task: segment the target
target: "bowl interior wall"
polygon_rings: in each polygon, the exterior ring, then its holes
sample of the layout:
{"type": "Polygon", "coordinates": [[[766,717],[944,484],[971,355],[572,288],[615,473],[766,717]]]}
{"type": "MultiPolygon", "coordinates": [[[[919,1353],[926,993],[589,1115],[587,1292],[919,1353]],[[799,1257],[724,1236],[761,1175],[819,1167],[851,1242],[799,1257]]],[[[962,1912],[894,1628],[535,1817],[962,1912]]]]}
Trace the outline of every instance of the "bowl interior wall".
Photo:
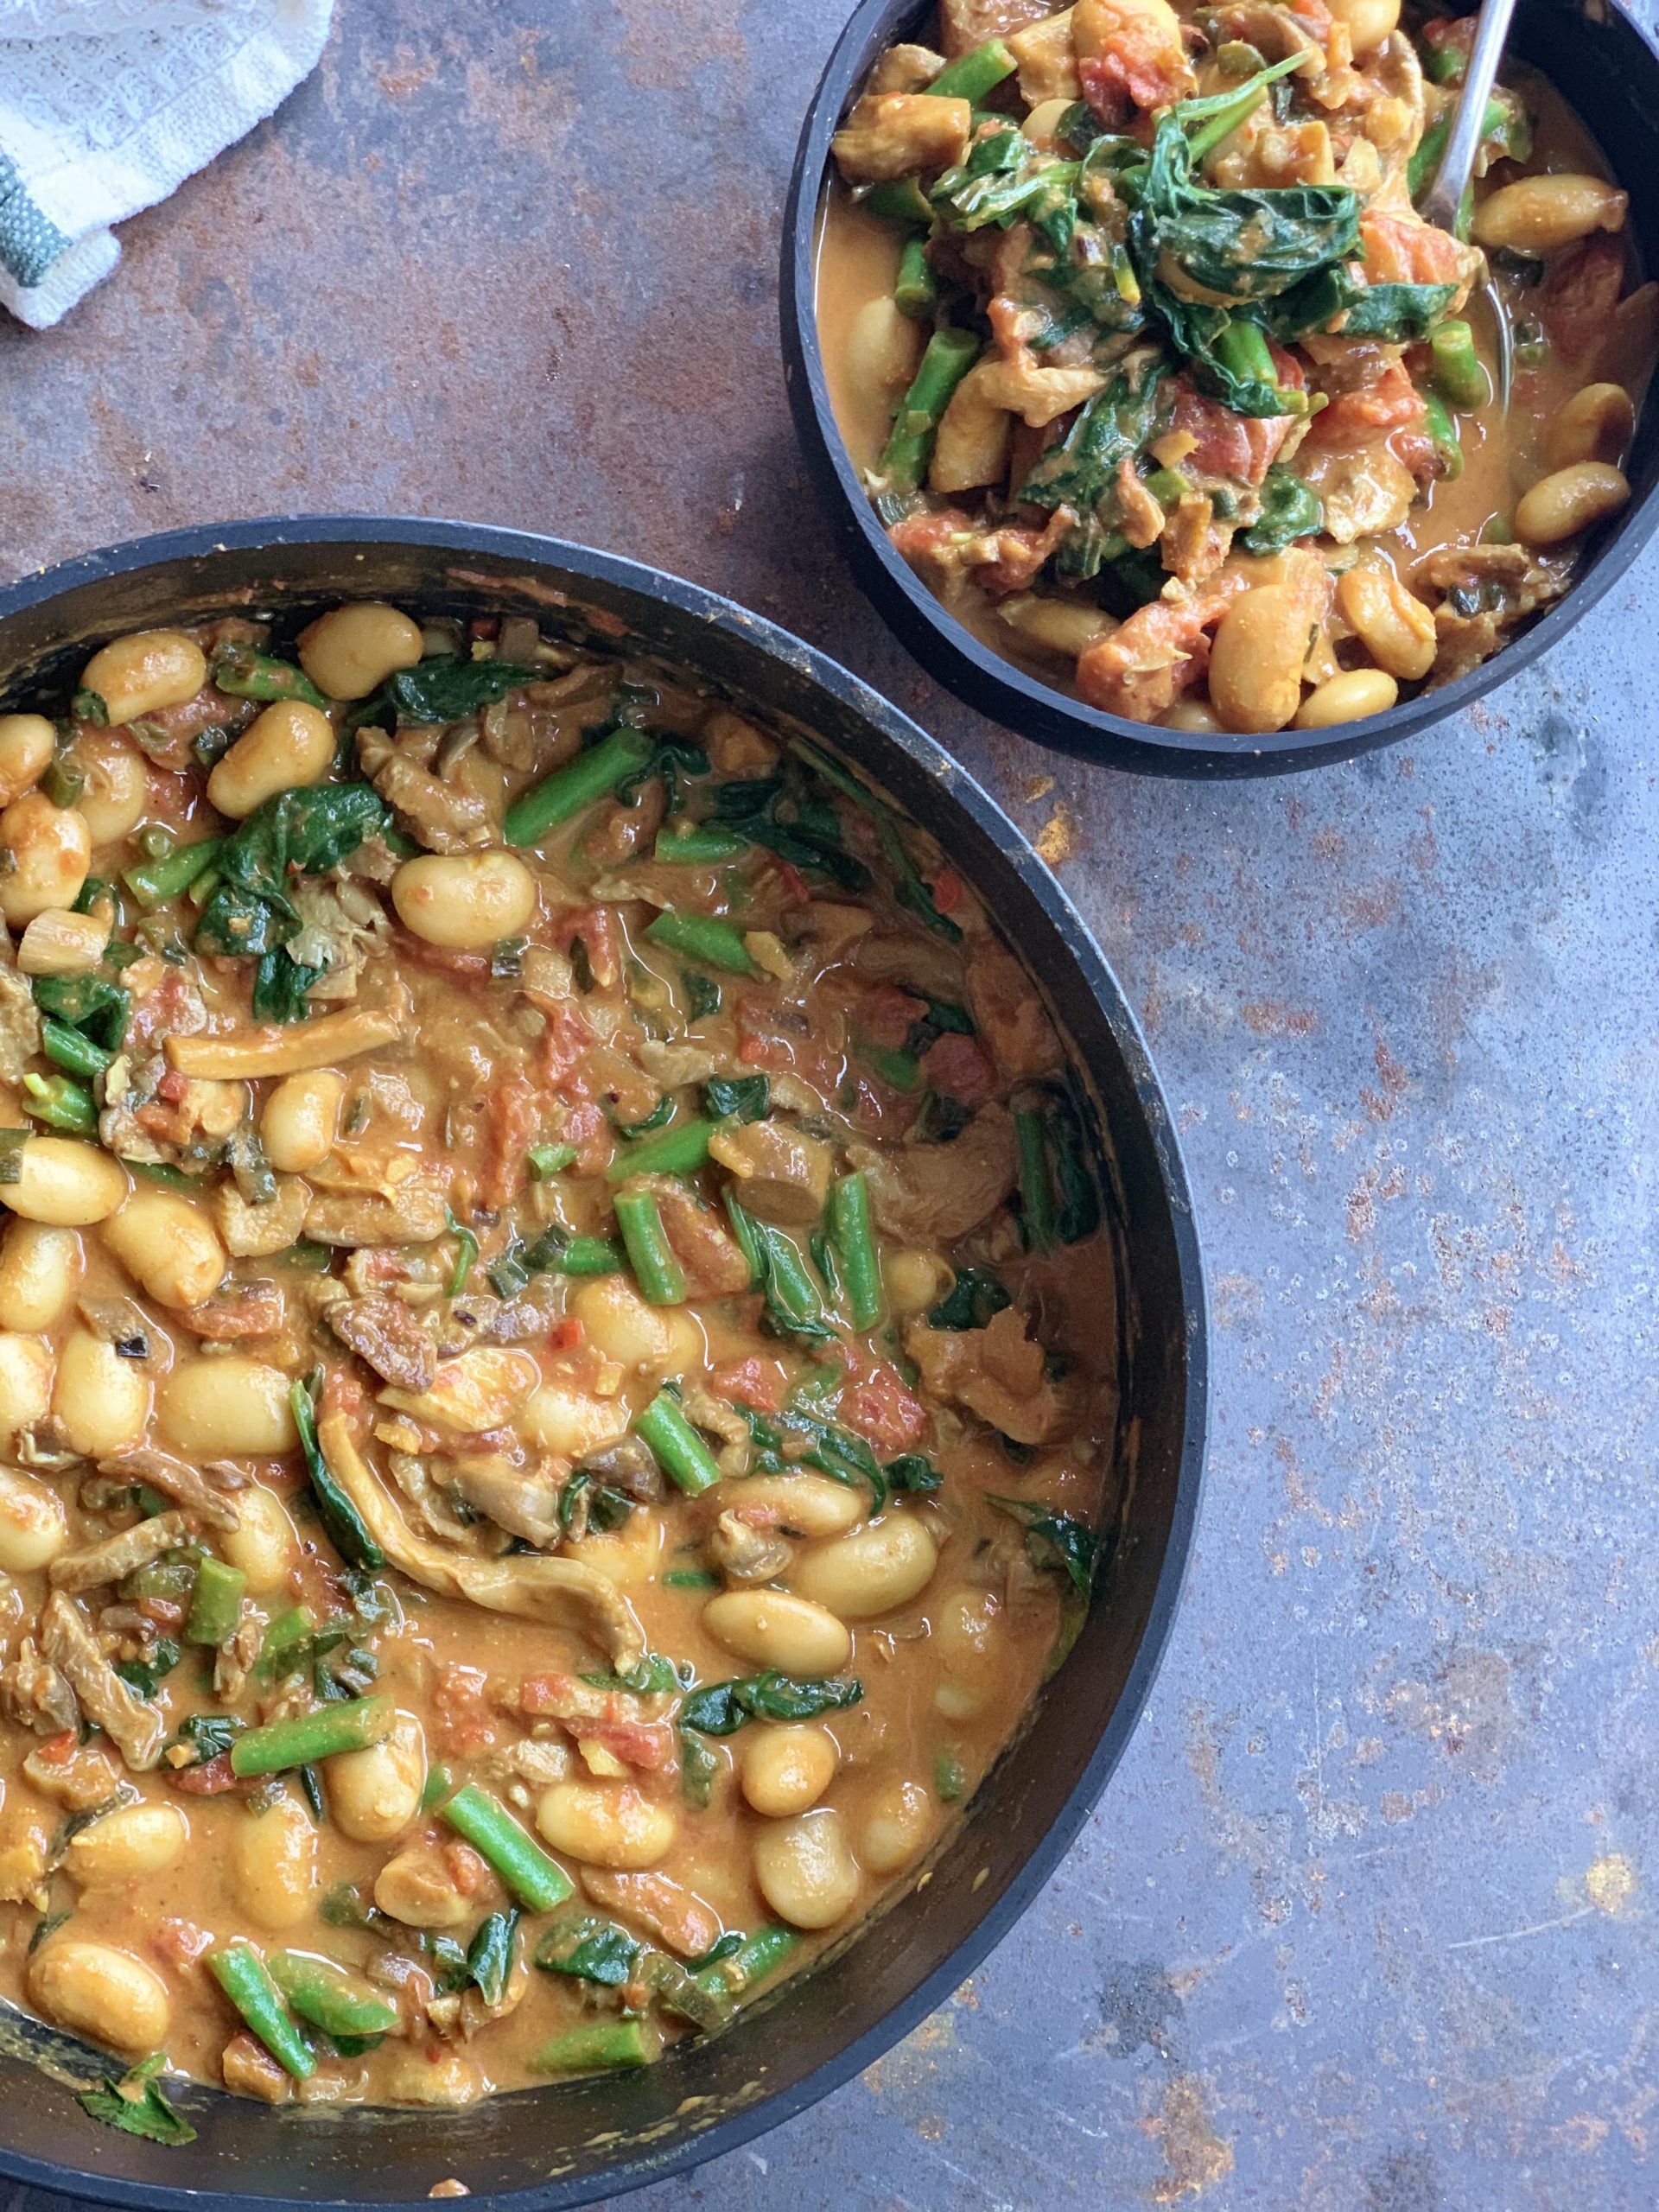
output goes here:
{"type": "Polygon", "coordinates": [[[849,2077],[952,1989],[1030,1899],[1085,1817],[1132,1727],[1167,1628],[1195,1508],[1203,1423],[1203,1306],[1184,1184],[1164,1105],[1134,1024],[1098,955],[1015,830],[943,753],[855,681],[739,610],[648,571],[550,542],[448,525],[303,523],[155,539],[0,593],[0,703],[15,704],[42,677],[67,680],[88,646],[128,629],[224,612],[296,610],[346,595],[390,597],[419,613],[524,612],[583,642],[644,652],[810,734],[862,766],[950,851],[1033,969],[1094,1090],[1107,1135],[1128,1299],[1122,1374],[1133,1475],[1104,1586],[1060,1681],[985,1783],[920,1891],[867,1926],[860,1938],[706,2044],[687,2045],[645,2073],[500,2097],[469,2113],[272,2110],[203,2091],[181,2097],[200,2137],[186,2152],[162,2150],[94,2125],[38,2060],[89,2078],[88,2054],[13,2016],[0,2023],[0,2171],[111,2202],[175,2207],[199,2190],[252,2203],[423,2203],[435,2182],[458,2175],[478,2202],[512,2196],[518,2207],[577,2205],[731,2147],[849,2077]]]}

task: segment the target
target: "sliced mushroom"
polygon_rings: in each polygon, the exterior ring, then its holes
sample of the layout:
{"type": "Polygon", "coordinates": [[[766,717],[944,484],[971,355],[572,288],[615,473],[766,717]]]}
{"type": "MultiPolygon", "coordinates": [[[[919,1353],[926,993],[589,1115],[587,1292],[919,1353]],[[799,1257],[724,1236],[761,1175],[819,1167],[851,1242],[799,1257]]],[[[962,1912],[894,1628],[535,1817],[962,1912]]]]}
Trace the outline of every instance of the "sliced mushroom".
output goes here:
{"type": "Polygon", "coordinates": [[[60,1591],[49,1597],[40,1618],[44,1654],[68,1682],[86,1717],[103,1728],[117,1745],[130,1768],[145,1771],[158,1764],[167,1727],[160,1709],[143,1700],[122,1680],[102,1651],[78,1605],[60,1591]]]}
{"type": "Polygon", "coordinates": [[[335,1301],[328,1309],[327,1319],[334,1334],[384,1380],[406,1391],[420,1394],[430,1388],[438,1370],[435,1341],[407,1304],[390,1295],[335,1301]]]}
{"type": "Polygon", "coordinates": [[[224,1487],[245,1487],[246,1478],[232,1469],[236,1482],[216,1488],[202,1473],[163,1452],[146,1447],[99,1462],[99,1474],[119,1482],[144,1484],[189,1508],[200,1520],[218,1529],[232,1532],[240,1526],[239,1516],[221,1492],[224,1487]]]}
{"type": "Polygon", "coordinates": [[[489,1561],[453,1554],[411,1531],[384,1484],[360,1456],[348,1421],[336,1412],[325,1416],[320,1425],[322,1448],[331,1470],[363,1517],[370,1533],[394,1566],[422,1586],[489,1610],[526,1618],[585,1637],[606,1653],[618,1672],[628,1672],[645,1656],[645,1640],[631,1609],[613,1582],[596,1570],[564,1558],[522,1555],[489,1561]]]}
{"type": "Polygon", "coordinates": [[[48,1568],[48,1579],[56,1589],[77,1594],[114,1583],[188,1541],[193,1526],[184,1514],[171,1510],[151,1517],[89,1547],[60,1554],[48,1568]]]}

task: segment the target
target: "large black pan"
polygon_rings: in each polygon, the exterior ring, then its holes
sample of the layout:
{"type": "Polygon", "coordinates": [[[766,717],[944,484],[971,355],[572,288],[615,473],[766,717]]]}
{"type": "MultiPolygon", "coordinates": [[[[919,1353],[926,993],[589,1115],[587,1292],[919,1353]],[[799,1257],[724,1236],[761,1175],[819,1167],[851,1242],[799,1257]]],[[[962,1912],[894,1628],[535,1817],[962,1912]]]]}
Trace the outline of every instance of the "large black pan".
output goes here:
{"type": "Polygon", "coordinates": [[[1025,1736],[989,1776],[927,1882],[836,1955],[707,2044],[685,2046],[644,2073],[505,2096],[469,2113],[276,2110],[204,2091],[182,2095],[200,2139],[185,2150],[164,2150],[96,2126],[36,2061],[54,2058],[83,2084],[97,2069],[91,2053],[0,2010],[0,2172],[112,2205],[151,2207],[425,2206],[435,2183],[456,2176],[477,2204],[529,2212],[584,2204],[710,2158],[786,2118],[850,2077],[938,2004],[1010,1927],[1070,1846],[1124,1748],[1168,1635],[1197,1504],[1205,1426],[1205,1323],[1198,1260],[1185,1181],[1166,1109],[1133,1017],[1097,950],[1030,846],[982,791],[923,734],[844,671],[740,607],[661,574],[549,539],[447,524],[304,518],[171,534],[87,556],[0,592],[0,705],[72,676],[90,645],[131,629],[254,606],[291,613],[346,596],[383,596],[426,613],[527,613],[577,640],[657,656],[696,681],[801,728],[863,769],[941,842],[1024,956],[1095,1091],[1128,1294],[1122,1357],[1130,1479],[1100,1593],[1082,1637],[1025,1736]]]}
{"type": "MultiPolygon", "coordinates": [[[[927,35],[934,0],[862,0],[834,50],[804,122],[785,218],[781,279],[782,340],[790,398],[799,436],[861,585],[906,647],[930,672],[979,711],[1033,740],[1078,757],[1128,769],[1179,776],[1249,776],[1314,767],[1396,741],[1459,711],[1551,648],[1623,575],[1659,523],[1659,407],[1645,407],[1627,471],[1635,496],[1619,518],[1594,538],[1579,579],[1567,595],[1496,657],[1455,682],[1365,720],[1313,733],[1290,729],[1254,739],[1185,732],[1128,721],[1074,701],[989,650],[946,610],[891,545],[842,442],[829,397],[813,302],[817,226],[834,132],[879,54],[897,40],[927,35]]],[[[1520,0],[1509,49],[1544,73],[1588,125],[1631,200],[1629,219],[1639,260],[1649,275],[1659,269],[1659,53],[1652,35],[1612,0],[1520,0]]]]}

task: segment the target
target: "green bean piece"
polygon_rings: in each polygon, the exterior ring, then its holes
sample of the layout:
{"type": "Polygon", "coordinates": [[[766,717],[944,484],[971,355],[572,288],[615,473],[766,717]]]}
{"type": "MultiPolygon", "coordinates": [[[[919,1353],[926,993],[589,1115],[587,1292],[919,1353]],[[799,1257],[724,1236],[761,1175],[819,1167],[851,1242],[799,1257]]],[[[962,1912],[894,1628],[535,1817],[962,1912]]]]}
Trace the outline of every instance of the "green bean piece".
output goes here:
{"type": "MultiPolygon", "coordinates": [[[[1213,349],[1217,360],[1232,374],[1242,380],[1260,382],[1277,391],[1280,387],[1279,373],[1265,333],[1260,326],[1246,317],[1234,316],[1216,338],[1213,349]]],[[[1306,399],[1300,392],[1285,392],[1286,401],[1300,400],[1301,405],[1294,411],[1306,411],[1306,399]]]]}
{"type": "Polygon", "coordinates": [[[902,249],[893,296],[899,311],[908,319],[925,323],[931,323],[940,299],[940,285],[927,256],[925,240],[917,236],[908,239],[902,249]]]}
{"type": "Polygon", "coordinates": [[[1053,1249],[1057,1236],[1045,1118],[1039,1108],[1027,1106],[1016,1109],[1014,1116],[1017,1147],[1019,1185],[1027,1250],[1046,1254],[1053,1249]]]}
{"type": "Polygon", "coordinates": [[[315,2071],[316,2060],[306,2038],[288,2012],[278,1988],[252,1946],[241,1938],[207,1952],[207,1963],[223,1992],[252,2031],[293,2077],[304,2082],[315,2071]]]}
{"type": "Polygon", "coordinates": [[[46,1057],[74,1076],[92,1079],[106,1071],[117,1056],[73,1027],[48,1014],[41,1018],[41,1048],[46,1057]]]}
{"type": "Polygon", "coordinates": [[[635,1418],[634,1429],[649,1446],[677,1487],[688,1495],[696,1496],[715,1485],[721,1479],[720,1470],[709,1447],[688,1420],[675,1397],[664,1389],[635,1418]]]}
{"type": "Polygon", "coordinates": [[[912,1094],[920,1088],[922,1078],[919,1063],[914,1054],[905,1049],[866,1046],[863,1052],[873,1071],[892,1088],[904,1094],[912,1094]]]}
{"type": "Polygon", "coordinates": [[[254,1670],[257,1679],[265,1682],[276,1681],[302,1664],[315,1624],[307,1606],[298,1605],[273,1618],[266,1627],[254,1670]]]}
{"type": "Polygon", "coordinates": [[[270,1979],[297,2015],[332,2037],[364,2037],[384,2036],[396,2027],[398,2015],[367,1983],[325,1957],[294,1951],[276,1951],[265,1961],[270,1979]]]}
{"type": "Polygon", "coordinates": [[[955,391],[979,356],[981,341],[970,333],[948,327],[934,331],[916,375],[898,410],[880,466],[889,490],[899,493],[918,490],[926,471],[938,424],[955,391]]]}
{"type": "Polygon", "coordinates": [[[918,178],[912,176],[879,181],[855,194],[855,204],[880,219],[899,226],[927,228],[933,219],[933,210],[918,178]]]}
{"type": "Polygon", "coordinates": [[[964,1793],[966,1783],[965,1770],[959,1757],[950,1747],[941,1746],[934,1754],[932,1767],[935,1793],[943,1803],[952,1804],[959,1802],[964,1793]]]}
{"type": "Polygon", "coordinates": [[[1436,391],[1424,395],[1425,428],[1444,465],[1444,475],[1447,480],[1456,480],[1463,472],[1464,454],[1456,424],[1445,402],[1436,391]]]}
{"type": "Polygon", "coordinates": [[[198,1567],[191,1607],[186,1624],[185,1637],[188,1643],[215,1648],[223,1644],[237,1630],[246,1580],[246,1573],[210,1554],[204,1554],[198,1567]]]}
{"type": "Polygon", "coordinates": [[[382,1741],[390,1733],[395,1716],[395,1700],[388,1694],[377,1694],[326,1704],[310,1712],[251,1729],[238,1739],[231,1752],[232,1770],[238,1777],[257,1777],[283,1771],[346,1751],[362,1750],[382,1741]]]}
{"type": "Polygon", "coordinates": [[[1448,406],[1471,410],[1484,404],[1491,393],[1490,378],[1476,351],[1471,327],[1466,321],[1454,318],[1442,322],[1429,334],[1434,391],[1448,406]]]}
{"type": "Polygon", "coordinates": [[[212,681],[216,688],[228,696],[266,702],[297,700],[321,710],[327,708],[327,698],[296,665],[263,652],[245,642],[235,641],[222,648],[213,663],[212,681]]]}
{"type": "Polygon", "coordinates": [[[730,922],[714,917],[679,913],[668,910],[659,913],[643,932],[648,940],[681,956],[735,974],[755,977],[761,972],[746,948],[741,932],[730,922]]]}
{"type": "Polygon", "coordinates": [[[646,1300],[653,1305],[670,1306],[684,1302],[688,1287],[683,1268],[668,1239],[656,1197],[647,1190],[626,1189],[617,1193],[614,1203],[618,1223],[631,1265],[646,1300]]]}
{"type": "Polygon", "coordinates": [[[579,2027],[567,2031],[543,2045],[530,2062],[533,2070],[548,2073],[576,2074],[640,2067],[649,2064],[655,2054],[640,2018],[632,2017],[579,2027]]]}
{"type": "Polygon", "coordinates": [[[429,1769],[421,1797],[420,1809],[423,1814],[430,1813],[453,1789],[453,1778],[442,1765],[435,1765],[429,1769]]]}
{"type": "Polygon", "coordinates": [[[30,1071],[22,1077],[22,1111],[49,1128],[81,1137],[95,1138],[98,1133],[99,1112],[91,1093],[83,1085],[63,1075],[48,1077],[30,1071]]]}
{"type": "Polygon", "coordinates": [[[547,1143],[531,1147],[525,1157],[533,1180],[547,1180],[574,1163],[579,1148],[575,1145],[547,1143]]]}
{"type": "Polygon", "coordinates": [[[772,1925],[746,1936],[738,1948],[723,1960],[697,1970],[693,1978],[704,1988],[733,2002],[775,1972],[798,1940],[791,1930],[772,1925]]]}
{"type": "Polygon", "coordinates": [[[593,1236],[562,1234],[556,1239],[550,1230],[539,1238],[529,1255],[535,1270],[578,1277],[594,1277],[623,1272],[627,1263],[622,1248],[611,1239],[593,1236]]]}
{"type": "Polygon", "coordinates": [[[816,1286],[796,1245],[780,1228],[752,1218],[753,1231],[762,1255],[767,1302],[773,1325],[817,1339],[829,1334],[823,1306],[816,1286]]]}
{"type": "MultiPolygon", "coordinates": [[[[1426,130],[1407,166],[1408,194],[1414,202],[1437,175],[1450,133],[1452,117],[1450,113],[1426,130]]],[[[1481,139],[1506,135],[1510,118],[1505,105],[1495,97],[1491,97],[1483,115],[1481,139]]]]}
{"type": "Polygon", "coordinates": [[[306,1383],[296,1380],[290,1388],[290,1401],[310,1480],[324,1525],[337,1548],[352,1565],[376,1572],[385,1566],[385,1554],[371,1533],[354,1503],[328,1468],[318,1439],[315,1404],[306,1383]]]}
{"type": "Polygon", "coordinates": [[[616,729],[569,765],[556,770],[520,797],[507,812],[502,827],[505,842],[514,846],[532,845],[591,806],[652,755],[657,741],[643,729],[626,727],[616,729]]]}
{"type": "Polygon", "coordinates": [[[832,1188],[830,1203],[830,1241],[842,1274],[850,1318],[855,1329],[865,1332],[878,1325],[884,1309],[883,1292],[866,1176],[861,1169],[839,1179],[832,1188]]]}
{"type": "Polygon", "coordinates": [[[708,1160],[709,1141],[715,1133],[715,1122],[702,1117],[694,1117],[675,1124],[619,1152],[605,1170],[607,1179],[614,1182],[639,1174],[691,1175],[708,1160]]]}
{"type": "Polygon", "coordinates": [[[1001,39],[994,37],[947,64],[925,89],[931,96],[967,99],[972,105],[982,104],[989,92],[1016,71],[1018,60],[1001,39]]]}
{"type": "Polygon", "coordinates": [[[677,833],[670,830],[660,832],[656,840],[652,856],[658,864],[711,867],[738,858],[749,849],[749,840],[735,830],[712,824],[689,826],[677,833]]]}
{"type": "Polygon", "coordinates": [[[467,1783],[442,1805],[439,1816],[479,1851],[520,1904],[531,1911],[547,1911],[570,1897],[574,1887],[563,1871],[496,1800],[474,1783],[467,1783]]]}
{"type": "Polygon", "coordinates": [[[141,907],[149,912],[183,893],[213,861],[226,840],[211,836],[181,848],[163,858],[139,864],[123,872],[123,882],[141,907]]]}
{"type": "Polygon", "coordinates": [[[1300,66],[1300,56],[1294,52],[1261,71],[1231,99],[1224,102],[1197,130],[1187,131],[1188,161],[1194,172],[1204,159],[1268,98],[1268,86],[1300,66]]]}

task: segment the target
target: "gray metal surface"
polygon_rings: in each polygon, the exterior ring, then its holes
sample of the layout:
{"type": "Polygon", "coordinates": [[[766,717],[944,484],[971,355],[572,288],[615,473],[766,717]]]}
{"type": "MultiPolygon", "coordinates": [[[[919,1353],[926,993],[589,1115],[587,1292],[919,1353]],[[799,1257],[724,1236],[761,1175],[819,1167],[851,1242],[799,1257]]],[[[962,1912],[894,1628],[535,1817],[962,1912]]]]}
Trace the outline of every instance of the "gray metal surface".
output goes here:
{"type": "Polygon", "coordinates": [[[950,2006],[859,2082],[746,2153],[634,2200],[643,2212],[717,2203],[728,2212],[1039,2212],[1200,2202],[1211,2212],[1635,2212],[1659,2200],[1654,1895],[1659,1787],[1654,1112],[1659,1073],[1651,671],[1659,557],[1653,555],[1546,666],[1422,742],[1310,780],[1199,788],[1083,772],[988,728],[920,678],[849,586],[798,465],[779,387],[773,316],[776,229],[798,118],[840,16],[767,0],[454,9],[436,0],[345,0],[323,68],[274,122],[125,234],[125,266],[56,334],[0,327],[0,569],[8,575],[133,532],[279,507],[458,514],[592,540],[744,598],[841,657],[954,747],[1050,851],[1140,1009],[1183,1131],[1211,1275],[1217,1405],[1210,1486],[1185,1605],[1154,1700],[1107,1801],[1039,1905],[950,2006]]]}

